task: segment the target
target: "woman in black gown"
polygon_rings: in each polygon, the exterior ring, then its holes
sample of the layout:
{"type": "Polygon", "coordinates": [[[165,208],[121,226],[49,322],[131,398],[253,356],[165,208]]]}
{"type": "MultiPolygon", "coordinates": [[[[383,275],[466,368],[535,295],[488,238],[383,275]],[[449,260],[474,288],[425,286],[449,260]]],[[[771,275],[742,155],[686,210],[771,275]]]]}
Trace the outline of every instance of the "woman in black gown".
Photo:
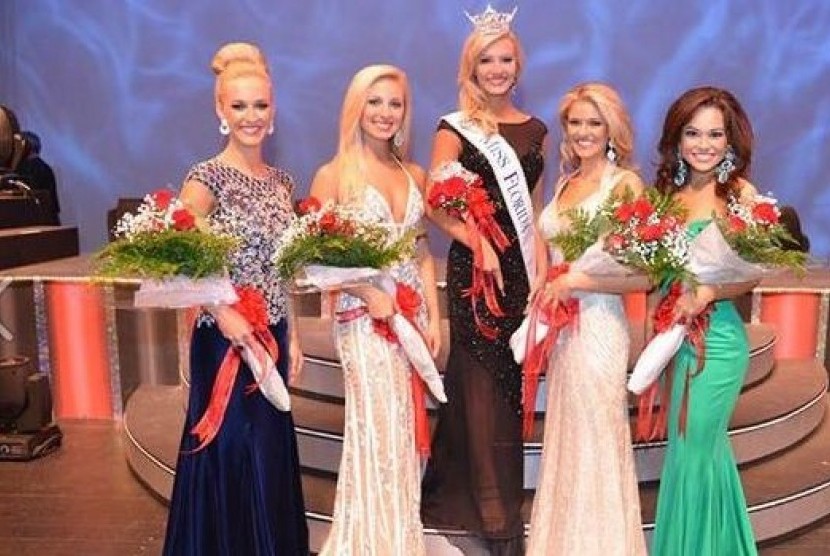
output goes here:
{"type": "Polygon", "coordinates": [[[422,513],[425,526],[467,529],[483,537],[492,554],[523,554],[524,530],[520,512],[523,500],[523,462],[521,368],[514,361],[508,340],[521,322],[532,286],[539,284],[546,271],[546,250],[535,232],[533,206],[541,206],[541,186],[547,130],[543,122],[516,109],[511,98],[523,61],[518,39],[508,28],[510,17],[503,17],[500,25],[485,25],[484,12],[463,48],[459,73],[461,111],[443,117],[436,133],[431,167],[454,159],[483,178],[487,191],[497,207],[496,220],[511,242],[502,254],[483,241],[483,271],[492,275],[502,293],[496,295],[506,317],[493,316],[481,300],[476,311],[483,324],[499,330],[494,340],[487,337],[476,324],[470,298],[463,293],[472,283],[473,258],[463,224],[433,210],[429,216],[453,238],[447,265],[447,291],[450,325],[450,352],[444,379],[449,402],[440,408],[430,459],[423,482],[422,513]]]}

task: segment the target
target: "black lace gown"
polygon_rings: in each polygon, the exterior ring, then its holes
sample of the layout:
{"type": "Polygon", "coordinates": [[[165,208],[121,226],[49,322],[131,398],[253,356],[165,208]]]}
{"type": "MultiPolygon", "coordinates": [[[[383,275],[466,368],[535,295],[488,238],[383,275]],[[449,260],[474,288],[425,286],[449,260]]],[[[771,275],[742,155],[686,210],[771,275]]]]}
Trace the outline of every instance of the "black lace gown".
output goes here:
{"type": "MultiPolygon", "coordinates": [[[[521,382],[521,367],[515,363],[508,340],[521,323],[529,291],[529,284],[516,233],[493,172],[484,155],[459,134],[463,147],[459,160],[463,166],[481,176],[491,197],[498,205],[496,220],[512,242],[500,258],[506,294],[498,300],[507,317],[498,318],[491,315],[482,301],[477,309],[482,321],[499,329],[498,338],[490,340],[482,336],[475,324],[470,300],[462,295],[472,282],[472,252],[460,242],[454,242],[450,245],[447,267],[447,290],[450,326],[450,351],[446,369],[445,385],[449,402],[440,408],[429,461],[422,485],[422,514],[425,527],[458,528],[474,532],[490,541],[497,553],[522,553],[523,525],[520,512],[523,500],[523,460],[521,382]]],[[[499,132],[517,152],[531,192],[544,169],[543,141],[547,131],[545,124],[535,117],[522,124],[499,124],[499,132]]],[[[439,129],[455,130],[442,120],[439,129]]]]}

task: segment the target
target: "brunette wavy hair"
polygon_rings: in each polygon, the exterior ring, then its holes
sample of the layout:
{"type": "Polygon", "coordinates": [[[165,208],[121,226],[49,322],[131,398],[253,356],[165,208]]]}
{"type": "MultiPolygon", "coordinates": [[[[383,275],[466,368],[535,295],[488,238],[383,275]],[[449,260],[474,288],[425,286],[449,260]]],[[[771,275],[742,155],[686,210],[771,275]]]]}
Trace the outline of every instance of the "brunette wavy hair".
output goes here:
{"type": "Polygon", "coordinates": [[[723,113],[727,144],[731,146],[736,156],[735,170],[731,172],[725,184],[716,183],[716,192],[719,197],[726,198],[730,193],[738,195],[738,184],[741,179],[747,180],[750,172],[754,135],[750,122],[742,106],[732,93],[724,89],[708,86],[691,89],[682,94],[670,107],[667,112],[658,146],[660,159],[657,168],[655,185],[660,191],[667,192],[677,188],[672,179],[678,163],[677,152],[684,129],[699,110],[705,107],[715,107],[723,113]]]}

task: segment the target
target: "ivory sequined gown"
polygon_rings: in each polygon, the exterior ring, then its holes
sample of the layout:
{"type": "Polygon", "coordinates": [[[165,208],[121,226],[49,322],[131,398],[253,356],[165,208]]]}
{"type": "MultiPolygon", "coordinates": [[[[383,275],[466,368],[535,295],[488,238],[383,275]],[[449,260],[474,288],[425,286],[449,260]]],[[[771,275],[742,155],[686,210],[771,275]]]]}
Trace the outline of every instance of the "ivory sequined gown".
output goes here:
{"type": "MultiPolygon", "coordinates": [[[[578,325],[569,327],[561,334],[547,370],[547,402],[545,419],[543,452],[532,513],[527,555],[588,556],[630,556],[646,554],[628,416],[626,377],[630,341],[627,323],[620,295],[597,293],[578,293],[579,303],[578,325]]],[[[569,224],[558,212],[557,202],[561,187],[539,218],[543,237],[550,238],[569,224]]],[[[596,193],[578,205],[583,210],[594,212],[600,207],[621,177],[621,173],[606,172],[596,193]]],[[[554,251],[552,257],[554,264],[562,261],[561,253],[554,251]]]]}
{"type": "MultiPolygon", "coordinates": [[[[335,556],[365,556],[420,555],[425,553],[423,531],[420,516],[420,460],[416,450],[410,367],[401,350],[373,331],[371,319],[368,315],[335,325],[335,338],[343,368],[345,395],[345,420],[342,458],[339,470],[332,528],[320,554],[335,556]]],[[[388,223],[391,235],[397,236],[419,226],[424,210],[420,193],[410,177],[407,205],[402,223],[395,223],[387,202],[375,188],[366,185],[364,196],[364,210],[388,223]]],[[[423,288],[414,258],[391,269],[393,278],[414,288],[423,296],[423,288]]],[[[336,308],[340,314],[363,306],[363,301],[343,293],[336,308]]],[[[426,313],[422,304],[421,325],[426,325],[426,313]]]]}

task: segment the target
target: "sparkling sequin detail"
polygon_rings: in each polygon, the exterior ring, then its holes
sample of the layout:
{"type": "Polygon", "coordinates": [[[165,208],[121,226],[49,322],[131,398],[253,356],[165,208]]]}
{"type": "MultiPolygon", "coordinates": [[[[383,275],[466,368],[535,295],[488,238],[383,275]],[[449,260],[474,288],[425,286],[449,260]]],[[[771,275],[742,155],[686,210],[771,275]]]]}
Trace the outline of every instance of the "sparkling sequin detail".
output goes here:
{"type": "MultiPolygon", "coordinates": [[[[539,472],[539,483],[534,500],[527,554],[532,556],[576,554],[588,556],[644,556],[646,551],[640,518],[639,497],[627,410],[626,374],[630,341],[627,322],[619,295],[581,292],[578,325],[564,330],[549,362],[543,450],[539,472]]],[[[555,198],[541,213],[539,226],[544,237],[548,238],[569,225],[566,217],[560,215],[555,198]]],[[[598,193],[587,198],[579,207],[589,212],[597,211],[618,180],[618,175],[603,177],[598,193]]],[[[554,249],[552,256],[554,263],[562,260],[561,253],[554,249]]]]}
{"type": "MultiPolygon", "coordinates": [[[[254,286],[264,293],[268,306],[269,322],[274,325],[287,314],[287,301],[272,259],[279,238],[290,222],[293,211],[291,202],[294,186],[292,177],[280,168],[268,167],[267,175],[261,178],[250,176],[214,158],[194,165],[188,173],[186,181],[195,180],[209,188],[216,201],[215,208],[209,217],[210,224],[220,232],[231,234],[240,240],[241,246],[231,255],[229,272],[233,284],[254,286]]],[[[203,313],[198,320],[199,325],[213,323],[213,318],[203,313]]]]}
{"type": "MultiPolygon", "coordinates": [[[[447,264],[447,294],[453,343],[464,345],[486,370],[494,374],[498,385],[512,408],[521,415],[521,369],[515,362],[508,342],[511,335],[520,325],[529,292],[529,285],[517,236],[494,174],[485,156],[443,120],[439,127],[456,133],[462,142],[462,150],[459,160],[464,167],[482,176],[489,195],[497,204],[496,220],[512,243],[499,257],[505,286],[505,296],[499,298],[502,309],[508,314],[505,318],[492,317],[482,300],[477,309],[483,322],[499,329],[499,336],[492,341],[481,335],[475,323],[469,298],[463,296],[463,291],[470,287],[472,275],[472,252],[458,241],[451,244],[447,264]]],[[[521,124],[500,124],[499,131],[517,153],[529,187],[532,191],[544,168],[543,143],[547,130],[543,122],[535,118],[521,124]]]]}
{"type": "MultiPolygon", "coordinates": [[[[347,554],[374,556],[398,555],[423,555],[425,551],[420,513],[420,463],[414,440],[414,421],[409,364],[400,348],[375,333],[369,316],[362,317],[335,325],[335,337],[343,370],[346,402],[342,460],[339,469],[333,520],[329,535],[321,551],[321,556],[337,556],[347,554]]],[[[411,178],[403,223],[395,223],[389,206],[378,190],[368,185],[364,190],[363,205],[367,215],[386,223],[392,240],[409,230],[418,227],[424,211],[422,198],[411,178]]],[[[414,288],[423,296],[423,288],[415,260],[408,260],[390,269],[393,278],[414,288]]],[[[344,294],[338,298],[337,311],[342,312],[364,305],[359,298],[344,294]]],[[[420,319],[424,325],[426,315],[422,304],[420,319]]]]}

